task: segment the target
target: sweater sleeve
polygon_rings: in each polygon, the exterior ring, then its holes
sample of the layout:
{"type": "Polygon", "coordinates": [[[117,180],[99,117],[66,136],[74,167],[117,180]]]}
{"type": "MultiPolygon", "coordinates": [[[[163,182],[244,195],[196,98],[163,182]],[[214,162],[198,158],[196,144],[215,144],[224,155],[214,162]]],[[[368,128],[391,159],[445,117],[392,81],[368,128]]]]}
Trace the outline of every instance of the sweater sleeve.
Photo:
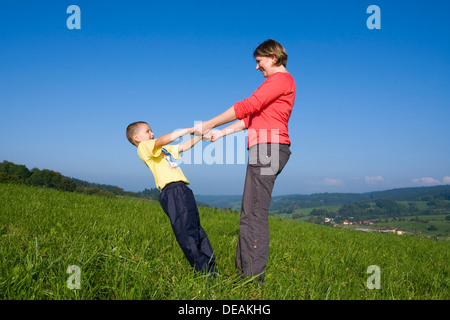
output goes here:
{"type": "Polygon", "coordinates": [[[282,73],[276,73],[265,80],[261,85],[250,97],[238,102],[234,103],[234,108],[237,119],[243,119],[259,111],[282,95],[286,90],[286,80],[285,82],[282,73]]]}

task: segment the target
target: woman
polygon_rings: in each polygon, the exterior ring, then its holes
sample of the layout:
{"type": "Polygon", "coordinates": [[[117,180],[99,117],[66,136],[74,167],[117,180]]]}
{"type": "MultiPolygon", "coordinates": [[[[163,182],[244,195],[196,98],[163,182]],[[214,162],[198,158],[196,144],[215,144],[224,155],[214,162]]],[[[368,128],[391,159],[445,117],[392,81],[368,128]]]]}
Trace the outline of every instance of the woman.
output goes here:
{"type": "Polygon", "coordinates": [[[208,121],[197,124],[194,128],[195,134],[202,134],[205,138],[215,141],[225,135],[248,129],[248,139],[249,157],[241,209],[240,230],[235,261],[236,267],[243,272],[242,277],[258,276],[260,282],[264,281],[266,263],[268,258],[269,248],[269,236],[268,215],[272,192],[275,180],[286,164],[291,153],[289,147],[291,143],[288,134],[288,123],[294,103],[296,90],[294,79],[286,70],[287,54],[284,48],[275,40],[268,40],[257,47],[253,54],[256,60],[256,69],[261,71],[266,79],[256,91],[248,98],[236,103],[223,113],[208,121]],[[211,129],[237,119],[240,119],[224,129],[212,132],[211,129]]]}

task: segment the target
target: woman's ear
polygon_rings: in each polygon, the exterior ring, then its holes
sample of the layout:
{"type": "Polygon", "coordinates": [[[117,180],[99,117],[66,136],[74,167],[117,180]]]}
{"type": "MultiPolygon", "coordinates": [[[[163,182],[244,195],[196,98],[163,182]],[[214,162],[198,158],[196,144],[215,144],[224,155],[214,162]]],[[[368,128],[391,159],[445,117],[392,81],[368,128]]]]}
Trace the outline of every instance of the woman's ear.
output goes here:
{"type": "Polygon", "coordinates": [[[275,66],[277,63],[278,62],[276,57],[274,55],[269,57],[272,59],[273,59],[272,62],[272,66],[275,66]]]}

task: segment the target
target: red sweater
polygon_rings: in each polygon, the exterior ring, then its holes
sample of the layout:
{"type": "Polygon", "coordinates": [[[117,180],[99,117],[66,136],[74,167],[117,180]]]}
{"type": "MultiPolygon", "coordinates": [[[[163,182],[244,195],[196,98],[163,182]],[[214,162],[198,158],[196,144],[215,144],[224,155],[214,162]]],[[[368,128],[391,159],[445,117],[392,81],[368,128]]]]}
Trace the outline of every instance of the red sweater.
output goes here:
{"type": "Polygon", "coordinates": [[[234,109],[237,119],[243,119],[248,130],[248,148],[260,143],[270,143],[291,144],[288,133],[288,123],[292,110],[294,104],[296,91],[294,79],[289,73],[278,72],[268,77],[250,97],[234,104],[234,109]]]}

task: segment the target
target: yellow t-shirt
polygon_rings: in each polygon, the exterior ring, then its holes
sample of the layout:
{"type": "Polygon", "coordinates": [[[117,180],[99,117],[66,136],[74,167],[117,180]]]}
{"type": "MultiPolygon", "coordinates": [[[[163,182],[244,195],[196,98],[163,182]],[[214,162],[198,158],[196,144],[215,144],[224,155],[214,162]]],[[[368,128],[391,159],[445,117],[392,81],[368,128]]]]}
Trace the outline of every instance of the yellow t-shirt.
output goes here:
{"type": "Polygon", "coordinates": [[[184,175],[181,169],[174,161],[174,159],[180,159],[179,145],[166,145],[162,147],[154,148],[155,144],[155,140],[148,140],[140,143],[137,150],[139,158],[151,169],[154,176],[156,185],[159,189],[163,189],[168,184],[172,182],[181,181],[189,184],[189,182],[184,175]]]}

